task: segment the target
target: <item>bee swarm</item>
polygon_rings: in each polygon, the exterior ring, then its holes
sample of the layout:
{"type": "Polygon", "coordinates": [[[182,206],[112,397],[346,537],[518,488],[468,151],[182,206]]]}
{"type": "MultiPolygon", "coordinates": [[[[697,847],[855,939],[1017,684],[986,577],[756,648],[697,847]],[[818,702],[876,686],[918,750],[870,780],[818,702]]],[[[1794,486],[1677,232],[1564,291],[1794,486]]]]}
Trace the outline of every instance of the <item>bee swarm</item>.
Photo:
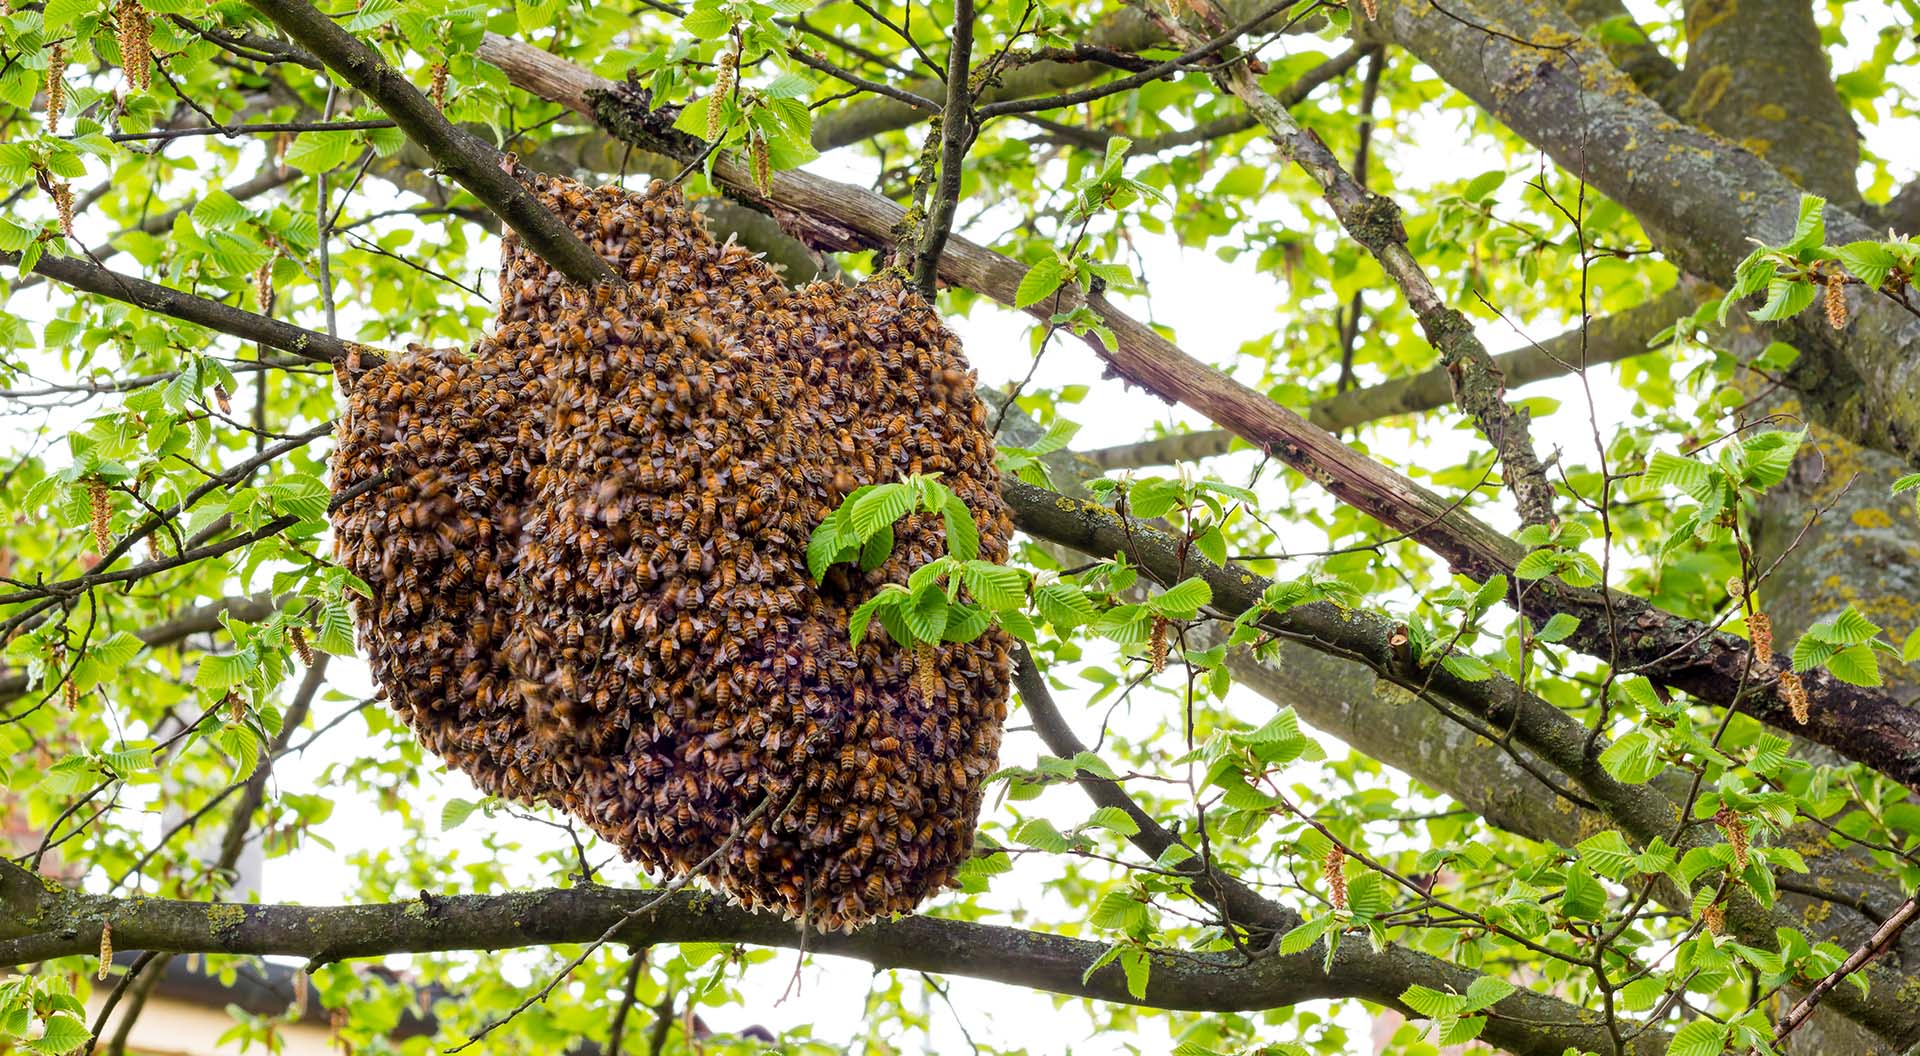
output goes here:
{"type": "Polygon", "coordinates": [[[809,533],[856,487],[934,471],[974,511],[984,559],[1004,561],[1011,533],[981,404],[957,340],[922,299],[890,279],[788,290],[755,254],[714,241],[674,189],[658,184],[643,195],[538,178],[534,190],[624,275],[626,287],[575,287],[507,238],[497,328],[468,354],[418,348],[361,376],[340,427],[333,469],[338,492],[385,470],[390,480],[334,513],[339,560],[373,589],[356,613],[363,649],[395,708],[425,744],[491,794],[565,809],[648,868],[682,876],[720,850],[706,877],[746,906],[769,907],[824,930],[911,908],[950,881],[970,850],[985,777],[994,770],[1009,686],[1008,642],[997,628],[967,644],[941,644],[930,666],[879,633],[852,647],[846,618],[865,598],[946,551],[939,517],[919,513],[897,524],[893,555],[872,573],[838,565],[816,585],[804,560],[809,533]]]}

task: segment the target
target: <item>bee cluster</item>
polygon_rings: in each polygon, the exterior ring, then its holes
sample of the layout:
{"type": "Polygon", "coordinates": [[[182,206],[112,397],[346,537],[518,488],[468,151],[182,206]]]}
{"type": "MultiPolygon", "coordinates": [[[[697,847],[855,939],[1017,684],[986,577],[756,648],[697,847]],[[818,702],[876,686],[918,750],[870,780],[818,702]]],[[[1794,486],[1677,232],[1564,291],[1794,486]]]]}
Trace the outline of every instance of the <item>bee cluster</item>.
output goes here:
{"type": "Polygon", "coordinates": [[[1004,560],[1011,533],[983,411],[957,340],[923,300],[891,279],[787,289],[757,255],[713,239],[676,190],[659,183],[643,195],[540,178],[534,190],[624,276],[625,286],[574,287],[507,238],[497,331],[463,353],[416,349],[361,376],[340,427],[333,482],[340,491],[385,470],[389,481],[335,511],[338,556],[374,593],[356,612],[364,651],[395,707],[428,746],[490,793],[567,810],[646,867],[679,876],[698,868],[731,897],[831,930],[910,908],[947,883],[969,853],[985,777],[994,770],[1009,684],[1008,642],[997,628],[971,642],[918,651],[875,634],[853,647],[846,619],[865,598],[946,551],[940,518],[919,513],[896,524],[893,554],[869,573],[843,564],[815,584],[804,557],[809,534],[855,487],[933,472],[973,510],[984,559],[1004,560]]]}

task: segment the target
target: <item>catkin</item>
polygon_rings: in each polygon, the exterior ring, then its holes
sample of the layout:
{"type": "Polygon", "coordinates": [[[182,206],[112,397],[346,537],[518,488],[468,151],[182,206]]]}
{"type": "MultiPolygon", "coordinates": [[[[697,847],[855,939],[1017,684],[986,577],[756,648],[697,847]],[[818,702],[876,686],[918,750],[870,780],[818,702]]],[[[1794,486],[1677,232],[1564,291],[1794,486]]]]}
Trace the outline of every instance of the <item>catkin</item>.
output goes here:
{"type": "Polygon", "coordinates": [[[714,90],[711,95],[707,115],[707,127],[706,138],[708,142],[718,141],[723,130],[723,114],[726,101],[734,86],[736,71],[737,55],[730,51],[722,55],[717,72],[714,90]]]}
{"type": "Polygon", "coordinates": [[[772,193],[772,171],[769,146],[765,138],[756,132],[751,139],[750,156],[753,178],[756,186],[763,195],[772,193]]]}
{"type": "Polygon", "coordinates": [[[1805,725],[1809,719],[1810,710],[1807,692],[1799,675],[1792,671],[1783,671],[1780,676],[1780,692],[1785,699],[1796,722],[1801,725],[1805,725]]]}
{"type": "Polygon", "coordinates": [[[217,406],[222,414],[231,414],[231,395],[222,383],[216,383],[214,387],[214,394],[217,406]]]}
{"type": "Polygon", "coordinates": [[[437,109],[444,110],[446,93],[448,82],[448,67],[445,61],[436,63],[432,68],[431,75],[431,99],[437,109]]]}
{"type": "Polygon", "coordinates": [[[64,43],[55,43],[50,47],[46,77],[46,103],[45,126],[48,135],[57,134],[66,99],[66,89],[64,83],[64,71],[67,64],[67,55],[64,43]]]}
{"type": "Polygon", "coordinates": [[[1845,274],[1835,271],[1827,276],[1824,293],[1824,310],[1829,325],[1836,330],[1844,330],[1848,322],[1848,309],[1845,297],[1845,274]]]}
{"type": "Polygon", "coordinates": [[[1326,853],[1322,861],[1323,876],[1329,888],[1329,897],[1332,905],[1337,911],[1348,907],[1348,893],[1347,882],[1344,872],[1345,850],[1336,843],[1326,853]]]}
{"type": "Polygon", "coordinates": [[[74,197],[70,184],[64,181],[50,181],[47,185],[56,207],[57,216],[62,233],[69,238],[74,238],[73,222],[74,218],[74,197]]]}
{"type": "Polygon", "coordinates": [[[1157,616],[1153,619],[1149,647],[1149,657],[1151,670],[1155,675],[1164,672],[1167,663],[1168,651],[1168,619],[1157,616]]]}
{"type": "Polygon", "coordinates": [[[1745,819],[1730,808],[1723,806],[1715,814],[1714,821],[1725,833],[1733,851],[1736,868],[1743,869],[1747,866],[1749,859],[1749,837],[1745,819]]]}
{"type": "Polygon", "coordinates": [[[1765,611],[1756,610],[1748,618],[1747,622],[1755,660],[1762,666],[1771,666],[1774,658],[1774,647],[1773,632],[1770,617],[1765,611]]]}
{"type": "Polygon", "coordinates": [[[1365,14],[1369,22],[1377,22],[1379,13],[1378,6],[1378,0],[1362,0],[1362,6],[1365,14]]]}
{"type": "Polygon", "coordinates": [[[115,10],[117,29],[117,41],[129,84],[133,89],[144,91],[150,87],[151,42],[151,27],[150,16],[137,0],[120,0],[115,10]]]}
{"type": "Polygon", "coordinates": [[[1701,916],[1702,922],[1709,933],[1716,936],[1724,933],[1725,927],[1725,914],[1724,907],[1716,903],[1703,908],[1701,916]]]}
{"type": "Polygon", "coordinates": [[[112,538],[110,530],[112,511],[110,491],[105,481],[96,477],[87,482],[91,530],[99,554],[103,558],[112,546],[112,538]]]}
{"type": "Polygon", "coordinates": [[[298,627],[292,627],[290,636],[292,644],[303,665],[311,668],[314,663],[314,651],[302,628],[298,627]]]}
{"type": "Polygon", "coordinates": [[[109,977],[114,952],[111,923],[107,922],[102,925],[99,949],[99,961],[96,978],[103,981],[109,977]]]}

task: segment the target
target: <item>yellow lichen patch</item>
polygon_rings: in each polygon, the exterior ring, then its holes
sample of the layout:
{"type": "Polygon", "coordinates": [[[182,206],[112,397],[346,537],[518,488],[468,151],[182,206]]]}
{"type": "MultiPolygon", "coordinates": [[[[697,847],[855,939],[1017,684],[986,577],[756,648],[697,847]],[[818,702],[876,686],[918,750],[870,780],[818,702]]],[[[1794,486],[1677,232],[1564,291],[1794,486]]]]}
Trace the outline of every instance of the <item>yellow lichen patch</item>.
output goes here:
{"type": "Polygon", "coordinates": [[[1890,527],[1893,523],[1890,515],[1884,509],[1869,507],[1855,511],[1850,518],[1856,527],[1871,529],[1880,529],[1890,527]]]}
{"type": "Polygon", "coordinates": [[[216,903],[205,907],[209,925],[216,934],[237,928],[245,921],[246,911],[243,906],[229,903],[216,903]]]}
{"type": "Polygon", "coordinates": [[[1704,0],[1692,6],[1687,15],[1686,28],[1689,38],[1696,38],[1704,31],[1726,20],[1734,15],[1736,7],[1734,0],[1704,0]]]}
{"type": "Polygon", "coordinates": [[[1788,116],[1787,110],[1781,104],[1769,102],[1758,107],[1755,112],[1758,117],[1768,121],[1777,122],[1786,120],[1788,116]]]}
{"type": "Polygon", "coordinates": [[[1760,137],[1747,137],[1740,140],[1740,145],[1757,156],[1766,157],[1772,148],[1772,140],[1760,137]]]}
{"type": "Polygon", "coordinates": [[[1693,115],[1704,114],[1717,106],[1732,83],[1731,71],[1725,65],[1716,65],[1704,71],[1682,106],[1682,112],[1693,115]]]}

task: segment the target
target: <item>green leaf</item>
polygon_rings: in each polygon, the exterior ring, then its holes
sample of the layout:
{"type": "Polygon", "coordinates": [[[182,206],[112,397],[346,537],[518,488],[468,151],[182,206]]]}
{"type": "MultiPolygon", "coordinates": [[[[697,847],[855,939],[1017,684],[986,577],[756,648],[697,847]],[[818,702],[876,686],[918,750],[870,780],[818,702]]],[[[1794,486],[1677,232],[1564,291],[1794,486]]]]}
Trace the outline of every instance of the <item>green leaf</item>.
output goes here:
{"type": "Polygon", "coordinates": [[[1607,830],[1580,842],[1576,847],[1583,861],[1598,874],[1614,880],[1621,879],[1634,869],[1636,854],[1619,831],[1607,830]]]}
{"type": "Polygon", "coordinates": [[[335,656],[352,656],[355,651],[355,641],[353,625],[348,605],[344,599],[336,599],[323,606],[317,628],[318,633],[314,644],[322,651],[335,656]]]}
{"type": "Polygon", "coordinates": [[[1182,498],[1182,489],[1179,482],[1160,478],[1144,478],[1134,483],[1127,493],[1127,512],[1134,517],[1151,520],[1163,517],[1179,505],[1182,498]]]}
{"type": "Polygon", "coordinates": [[[1554,573],[1558,566],[1557,554],[1552,549],[1538,549],[1528,553],[1514,568],[1514,578],[1531,581],[1542,579],[1554,573]]]}
{"type": "Polygon", "coordinates": [[[682,19],[682,28],[693,37],[704,40],[718,40],[732,29],[733,19],[717,7],[697,6],[682,19]]]}
{"type": "Polygon", "coordinates": [[[971,561],[979,556],[979,536],[977,526],[965,503],[956,496],[951,496],[941,509],[948,551],[956,560],[971,561]]]}
{"type": "Polygon", "coordinates": [[[1059,630],[1068,630],[1092,621],[1097,613],[1092,601],[1080,590],[1067,584],[1055,583],[1038,588],[1034,593],[1035,606],[1042,618],[1059,630]]]}
{"type": "Polygon", "coordinates": [[[1826,661],[1827,670],[1838,679],[1852,685],[1867,687],[1877,687],[1883,684],[1876,653],[1870,645],[1863,644],[1849,647],[1836,653],[1826,661]]]}
{"type": "Polygon", "coordinates": [[[850,524],[856,536],[863,542],[884,527],[890,526],[911,510],[915,499],[913,489],[905,483],[894,482],[875,487],[853,503],[848,514],[850,524]]]}
{"type": "Polygon", "coordinates": [[[1016,291],[1015,308],[1025,308],[1035,304],[1055,293],[1067,278],[1068,270],[1063,260],[1057,255],[1049,255],[1033,265],[1022,279],[1016,291]]]}
{"type": "Polygon", "coordinates": [[[1517,987],[1506,981],[1490,976],[1479,976],[1471,983],[1468,989],[1466,1011],[1478,1011],[1488,1008],[1516,992],[1517,987]]]}
{"type": "Polygon", "coordinates": [[[1798,314],[1810,305],[1816,296],[1816,286],[1809,281],[1779,276],[1769,283],[1767,301],[1750,315],[1753,319],[1765,321],[1775,321],[1788,319],[1798,314]]]}
{"type": "Polygon", "coordinates": [[[451,798],[443,806],[440,819],[440,827],[442,832],[450,831],[463,825],[480,806],[478,802],[457,798],[451,798]]]}
{"type": "Polygon", "coordinates": [[[1802,194],[1799,211],[1793,238],[1785,248],[1792,253],[1820,247],[1825,241],[1824,207],[1827,201],[1819,195],[1802,194]]]}
{"type": "Polygon", "coordinates": [[[62,1010],[47,1016],[44,1020],[44,1031],[38,1039],[19,1042],[27,1049],[42,1056],[66,1056],[86,1046],[91,1038],[91,1031],[81,1020],[71,1013],[62,1010]]]}
{"type": "Polygon", "coordinates": [[[359,145],[356,133],[349,131],[299,133],[285,155],[285,164],[311,174],[329,171],[346,163],[357,151],[359,145]]]}
{"type": "Polygon", "coordinates": [[[1177,619],[1192,619],[1197,615],[1199,608],[1211,602],[1212,598],[1211,589],[1205,581],[1197,577],[1190,577],[1148,601],[1149,609],[1159,615],[1177,619]]]}
{"type": "Polygon", "coordinates": [[[1111,806],[1104,806],[1096,809],[1085,825],[1092,827],[1096,827],[1119,833],[1123,836],[1130,837],[1138,834],[1140,830],[1134,819],[1123,809],[1111,806]]]}
{"type": "Polygon", "coordinates": [[[1025,578],[1018,569],[983,561],[973,560],[962,566],[959,572],[961,580],[976,601],[987,608],[997,610],[1012,610],[1021,606],[1025,599],[1025,578]]]}
{"type": "Polygon", "coordinates": [[[1507,173],[1501,170],[1491,170],[1477,176],[1463,189],[1461,197],[1469,202],[1478,203],[1499,188],[1506,181],[1507,173]]]}
{"type": "Polygon", "coordinates": [[[1584,866],[1574,865],[1567,868],[1565,878],[1565,889],[1560,905],[1562,911],[1568,918],[1586,920],[1599,920],[1604,914],[1607,899],[1605,889],[1584,866]]]}
{"type": "Polygon", "coordinates": [[[1439,1018],[1456,1016],[1468,1009],[1468,998],[1464,995],[1443,992],[1423,985],[1416,984],[1411,986],[1400,995],[1400,1000],[1411,1010],[1427,1018],[1439,1018]]]}
{"type": "Polygon", "coordinates": [[[1578,618],[1563,612],[1553,614],[1544,626],[1534,633],[1535,641],[1551,643],[1561,642],[1578,629],[1580,622],[1578,618]]]}
{"type": "Polygon", "coordinates": [[[916,642],[940,643],[947,626],[949,607],[945,592],[936,585],[929,583],[901,607],[903,617],[916,642]]]}
{"type": "Polygon", "coordinates": [[[1622,736],[1601,753],[1600,762],[1604,769],[1617,780],[1630,784],[1646,783],[1663,768],[1659,759],[1657,743],[1643,730],[1632,730],[1622,736]]]}
{"type": "Polygon", "coordinates": [[[1297,955],[1312,947],[1335,921],[1331,914],[1308,920],[1286,933],[1280,940],[1279,953],[1284,956],[1297,955]]]}
{"type": "Polygon", "coordinates": [[[1856,241],[1833,249],[1835,256],[1851,275],[1873,290],[1879,289],[1899,262],[1897,257],[1882,243],[1873,241],[1856,241]]]}
{"type": "Polygon", "coordinates": [[[1035,818],[1022,823],[1013,833],[1013,839],[1018,843],[1051,853],[1065,852],[1071,845],[1070,841],[1047,820],[1035,818]]]}
{"type": "Polygon", "coordinates": [[[1669,1056],[1723,1056],[1727,1046],[1728,1029],[1725,1025],[1708,1020],[1696,1020],[1681,1028],[1674,1036],[1667,1051],[1669,1056]]]}
{"type": "Polygon", "coordinates": [[[1134,934],[1145,930],[1149,922],[1148,908],[1123,890],[1105,893],[1089,913],[1089,920],[1094,926],[1134,934]]]}

